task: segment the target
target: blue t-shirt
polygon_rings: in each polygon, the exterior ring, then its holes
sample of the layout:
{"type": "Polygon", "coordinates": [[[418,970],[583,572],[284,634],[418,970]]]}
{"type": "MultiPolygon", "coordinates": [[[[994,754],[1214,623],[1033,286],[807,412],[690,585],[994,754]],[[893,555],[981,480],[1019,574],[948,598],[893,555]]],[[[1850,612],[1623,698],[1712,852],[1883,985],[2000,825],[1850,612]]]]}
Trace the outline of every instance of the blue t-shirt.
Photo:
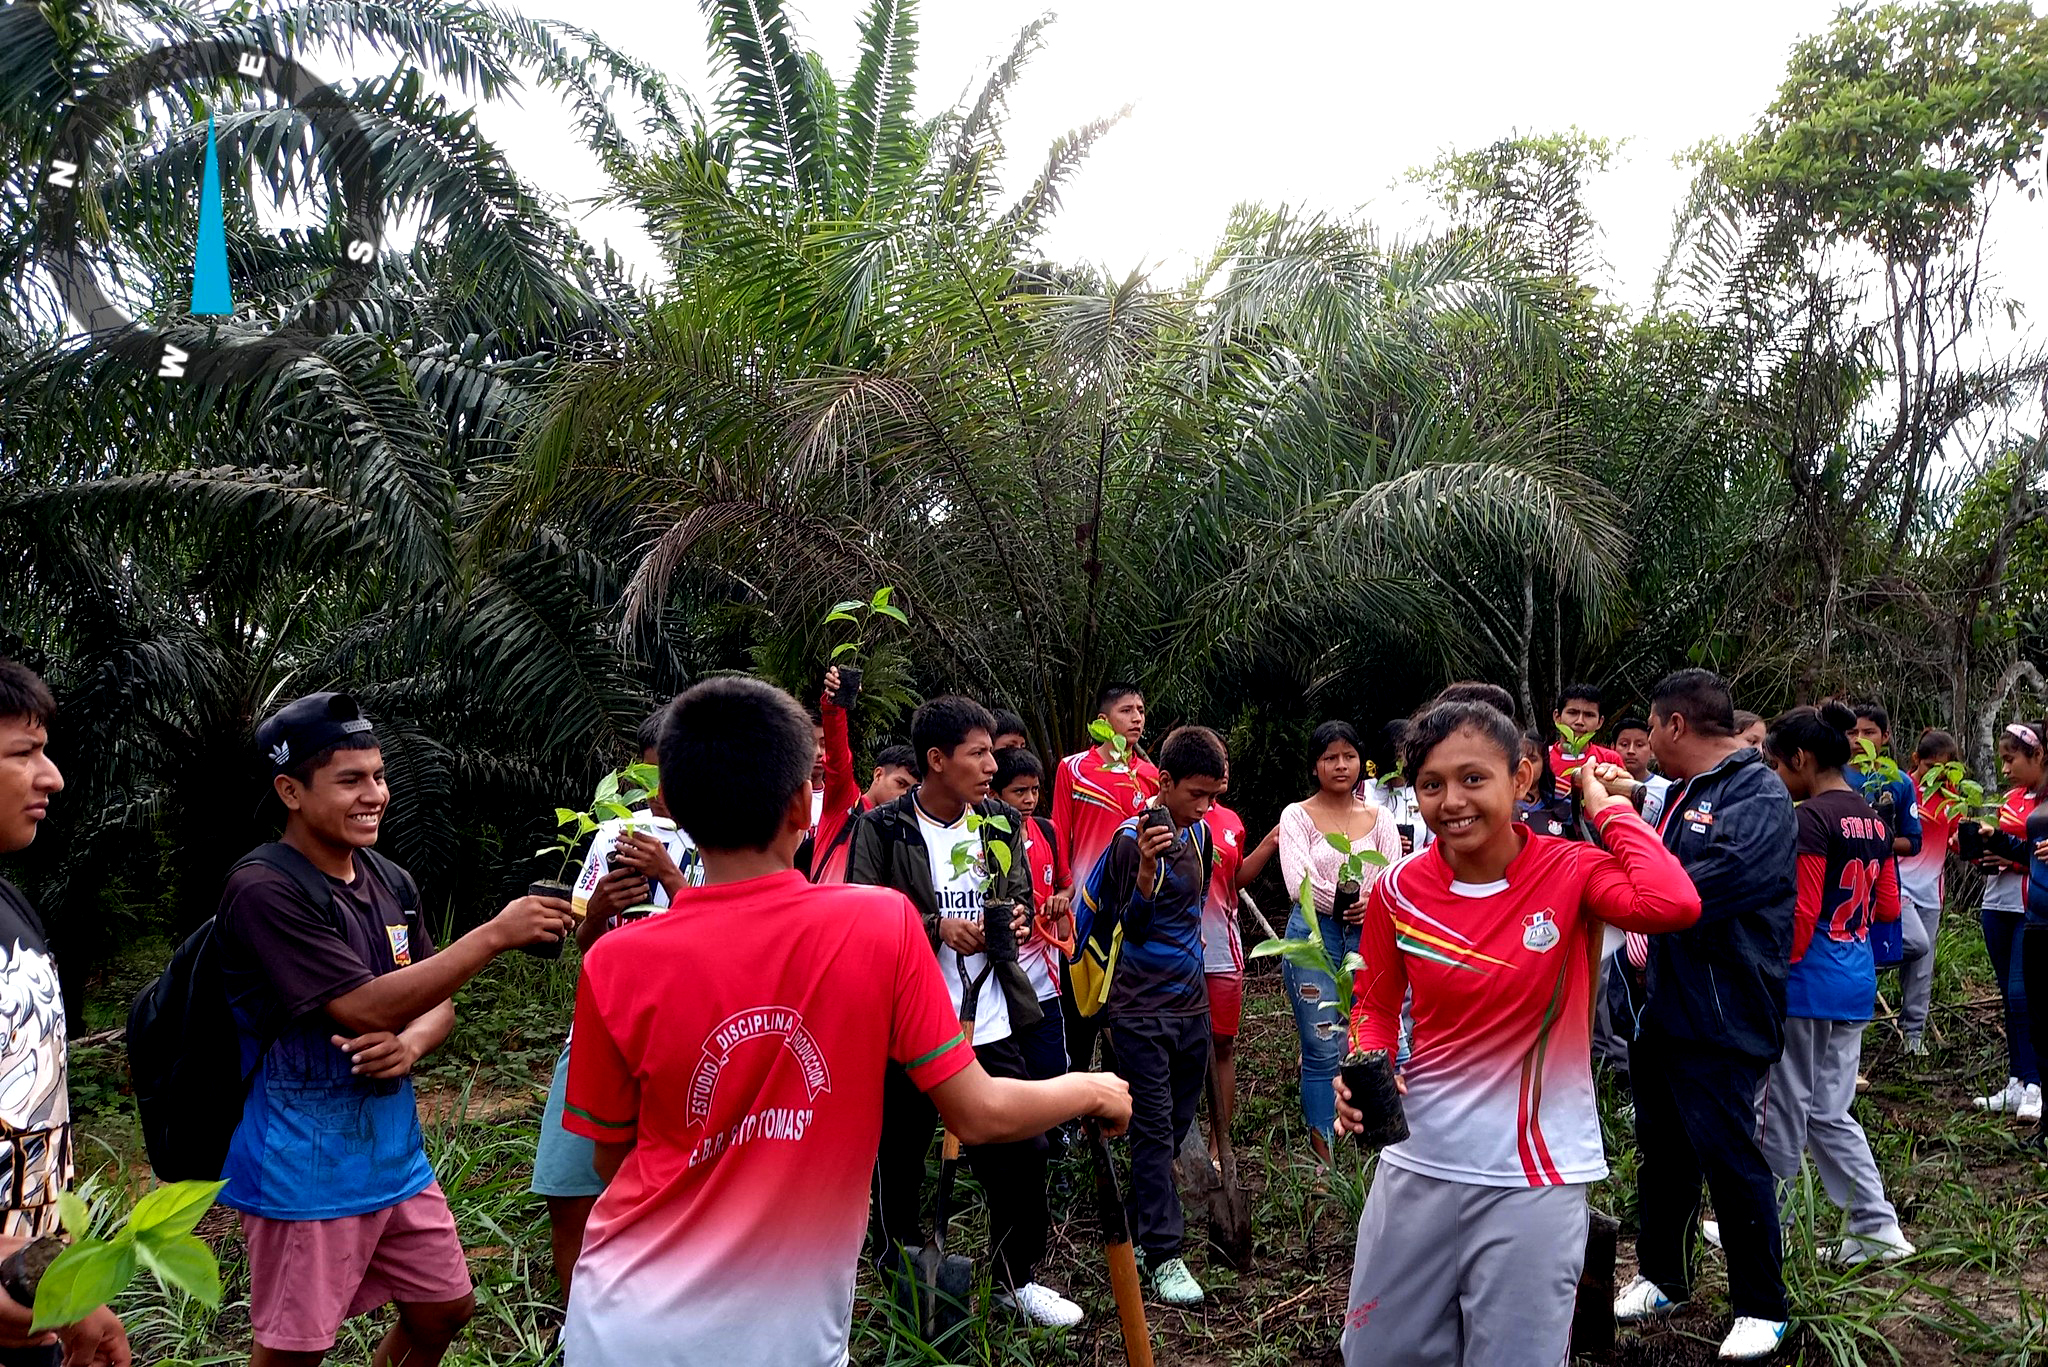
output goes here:
{"type": "Polygon", "coordinates": [[[1087,918],[1107,917],[1122,921],[1124,937],[1106,1008],[1109,1017],[1206,1015],[1209,1007],[1200,920],[1211,874],[1210,831],[1202,821],[1176,831],[1176,843],[1161,859],[1152,898],[1143,897],[1136,888],[1141,859],[1137,847],[1138,817],[1123,821],[1081,886],[1082,909],[1087,918]]]}
{"type": "Polygon", "coordinates": [[[352,1076],[350,1058],[332,1043],[332,1036],[352,1034],[327,1017],[325,1003],[434,952],[417,909],[404,908],[360,858],[352,884],[333,879],[328,907],[313,907],[293,880],[269,867],[247,866],[231,876],[219,916],[227,990],[236,1018],[245,1069],[255,1062],[255,1077],[226,1159],[222,1205],[280,1221],[327,1219],[371,1213],[411,1199],[435,1180],[424,1150],[411,1079],[367,1080],[352,1076]]]}
{"type": "Polygon", "coordinates": [[[1877,981],[1871,943],[1878,889],[1891,855],[1885,828],[1872,808],[1855,790],[1830,790],[1804,801],[1797,809],[1797,856],[1801,918],[1811,911],[1815,916],[1814,931],[1803,957],[1790,965],[1786,982],[1786,1010],[1788,1017],[1837,1021],[1868,1021],[1873,1013],[1877,981]]]}

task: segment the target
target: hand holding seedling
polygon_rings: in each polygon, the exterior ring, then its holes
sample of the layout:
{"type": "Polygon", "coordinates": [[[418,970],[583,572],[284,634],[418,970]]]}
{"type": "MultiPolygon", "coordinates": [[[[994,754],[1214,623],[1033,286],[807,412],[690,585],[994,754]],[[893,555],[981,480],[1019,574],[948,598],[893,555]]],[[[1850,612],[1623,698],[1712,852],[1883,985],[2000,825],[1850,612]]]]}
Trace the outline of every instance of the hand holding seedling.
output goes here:
{"type": "Polygon", "coordinates": [[[652,878],[660,884],[672,899],[685,884],[685,877],[670,855],[665,842],[650,833],[642,831],[622,832],[615,843],[611,858],[615,869],[625,869],[644,878],[652,878]]]}
{"type": "Polygon", "coordinates": [[[1609,764],[1585,764],[1577,772],[1577,780],[1582,796],[1584,813],[1589,820],[1611,807],[1628,804],[1627,792],[1633,789],[1633,781],[1623,767],[1609,764]],[[1628,788],[1623,787],[1623,780],[1628,780],[1628,788]]]}
{"type": "MultiPolygon", "coordinates": [[[[1336,1100],[1336,1116],[1335,1131],[1340,1136],[1350,1133],[1362,1133],[1365,1128],[1365,1120],[1362,1112],[1349,1104],[1352,1098],[1349,1089],[1345,1086],[1341,1073],[1332,1079],[1332,1085],[1336,1100]]],[[[1395,1073],[1395,1088],[1400,1095],[1406,1096],[1408,1092],[1404,1074],[1395,1073]]]]}
{"type": "Polygon", "coordinates": [[[529,895],[514,899],[490,923],[499,941],[501,950],[562,940],[575,926],[576,922],[569,903],[558,897],[538,897],[529,895]]]}

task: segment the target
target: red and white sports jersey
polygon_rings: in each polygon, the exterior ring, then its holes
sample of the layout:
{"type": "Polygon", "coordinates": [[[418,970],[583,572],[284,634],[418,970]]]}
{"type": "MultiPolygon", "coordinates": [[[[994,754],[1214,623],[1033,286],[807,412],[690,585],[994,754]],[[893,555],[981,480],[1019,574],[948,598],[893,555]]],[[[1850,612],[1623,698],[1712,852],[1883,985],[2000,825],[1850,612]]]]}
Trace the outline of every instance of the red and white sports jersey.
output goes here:
{"type": "Polygon", "coordinates": [[[1919,781],[1914,780],[1916,807],[1922,827],[1922,842],[1919,854],[1896,856],[1898,882],[1902,893],[1916,906],[1939,908],[1944,900],[1946,860],[1960,815],[1945,797],[1928,798],[1919,781]]]}
{"type": "MultiPolygon", "coordinates": [[[[1070,886],[1072,878],[1055,828],[1044,817],[1025,817],[1024,832],[1027,859],[1031,870],[1034,909],[1044,911],[1051,897],[1070,886]]],[[[1040,1000],[1044,1001],[1059,996],[1060,946],[1039,933],[1039,919],[1034,915],[1033,932],[1019,947],[1019,958],[1040,1000]]]]}
{"type": "Polygon", "coordinates": [[[1147,805],[1159,790],[1159,772],[1151,762],[1133,756],[1129,772],[1111,768],[1101,759],[1096,746],[1061,760],[1055,775],[1049,816],[1061,840],[1070,866],[1076,877],[1084,877],[1093,869],[1119,826],[1147,805]]]}
{"type": "Polygon", "coordinates": [[[566,1129],[601,1142],[636,1144],[593,1209],[575,1276],[565,1335],[566,1359],[581,1367],[769,1363],[784,1367],[837,1367],[847,1361],[856,1271],[880,1133],[884,1066],[897,1060],[919,1087],[933,1088],[973,1061],[920,921],[907,898],[888,888],[813,885],[793,872],[683,891],[669,914],[612,932],[586,957],[578,993],[564,1120],[566,1129]]]}
{"type": "Polygon", "coordinates": [[[1594,822],[1609,850],[1523,831],[1524,846],[1496,884],[1458,884],[1438,844],[1405,859],[1379,879],[1369,895],[1361,936],[1352,1048],[1394,1050],[1405,994],[1412,988],[1413,1029],[1404,1105],[1412,1137],[1383,1151],[1383,1162],[1431,1177],[1488,1186],[1543,1186],[1591,1182],[1606,1175],[1590,1062],[1593,969],[1599,964],[1602,921],[1647,934],[1679,929],[1697,921],[1701,902],[1682,866],[1632,810],[1614,805],[1594,822]]]}
{"type": "Polygon", "coordinates": [[[1246,828],[1238,814],[1218,802],[1212,805],[1204,818],[1212,836],[1213,858],[1210,889],[1201,914],[1205,972],[1209,974],[1234,974],[1243,972],[1244,956],[1238,923],[1237,876],[1245,855],[1246,828]]]}

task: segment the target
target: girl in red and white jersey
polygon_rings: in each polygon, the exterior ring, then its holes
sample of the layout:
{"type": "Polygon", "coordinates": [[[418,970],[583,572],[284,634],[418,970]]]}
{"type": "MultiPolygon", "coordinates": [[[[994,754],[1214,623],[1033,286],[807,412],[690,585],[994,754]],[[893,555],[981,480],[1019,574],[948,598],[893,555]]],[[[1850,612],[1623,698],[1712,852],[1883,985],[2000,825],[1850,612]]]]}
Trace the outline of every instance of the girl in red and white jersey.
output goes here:
{"type": "MultiPolygon", "coordinates": [[[[2041,1063],[2032,1043],[2032,1013],[2048,1010],[2048,1001],[2030,1003],[2024,975],[2023,939],[2026,922],[2026,866],[2001,857],[1987,846],[1978,864],[1986,873],[1980,918],[1991,964],[2003,1001],[2010,1073],[2004,1088],[1974,1099],[1976,1108],[2038,1123],[2043,1116],[2041,1063]]],[[[2024,841],[2048,777],[2048,728],[2027,721],[2008,724],[1997,743],[2001,769],[2010,787],[2001,804],[1994,829],[2011,840],[2024,841]]],[[[1972,830],[1973,844],[1986,844],[1983,837],[1972,830]]]]}
{"type": "MultiPolygon", "coordinates": [[[[1613,767],[1582,765],[1577,777],[1585,814],[1607,848],[1536,834],[1515,820],[1515,802],[1535,773],[1513,720],[1490,706],[1439,701],[1412,719],[1402,755],[1434,843],[1383,875],[1367,898],[1353,1027],[1354,1049],[1394,1051],[1404,996],[1412,992],[1412,1049],[1401,1084],[1411,1137],[1385,1150],[1362,1214],[1343,1340],[1346,1367],[1473,1363],[1494,1367],[1554,1367],[1566,1358],[1587,1229],[1587,1185],[1606,1175],[1590,1062],[1591,994],[1604,922],[1647,934],[1680,929],[1698,920],[1701,901],[1682,867],[1626,802],[1603,786],[1613,767]]],[[[1340,1131],[1361,1127],[1340,1077],[1336,1085],[1340,1131]]]]}

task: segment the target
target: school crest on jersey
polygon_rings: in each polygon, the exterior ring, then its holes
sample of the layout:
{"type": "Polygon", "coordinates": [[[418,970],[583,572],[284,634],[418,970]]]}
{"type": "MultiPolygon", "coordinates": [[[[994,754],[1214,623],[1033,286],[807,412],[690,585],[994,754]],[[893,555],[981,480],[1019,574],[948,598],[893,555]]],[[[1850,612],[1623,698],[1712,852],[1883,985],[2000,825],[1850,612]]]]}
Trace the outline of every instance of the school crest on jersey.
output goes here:
{"type": "Polygon", "coordinates": [[[1553,919],[1553,912],[1548,908],[1525,916],[1522,942],[1525,948],[1538,953],[1546,953],[1561,941],[1561,932],[1553,919]]]}
{"type": "Polygon", "coordinates": [[[409,926],[402,925],[386,925],[387,936],[390,944],[394,965],[401,967],[409,966],[412,962],[409,944],[409,926]]]}

